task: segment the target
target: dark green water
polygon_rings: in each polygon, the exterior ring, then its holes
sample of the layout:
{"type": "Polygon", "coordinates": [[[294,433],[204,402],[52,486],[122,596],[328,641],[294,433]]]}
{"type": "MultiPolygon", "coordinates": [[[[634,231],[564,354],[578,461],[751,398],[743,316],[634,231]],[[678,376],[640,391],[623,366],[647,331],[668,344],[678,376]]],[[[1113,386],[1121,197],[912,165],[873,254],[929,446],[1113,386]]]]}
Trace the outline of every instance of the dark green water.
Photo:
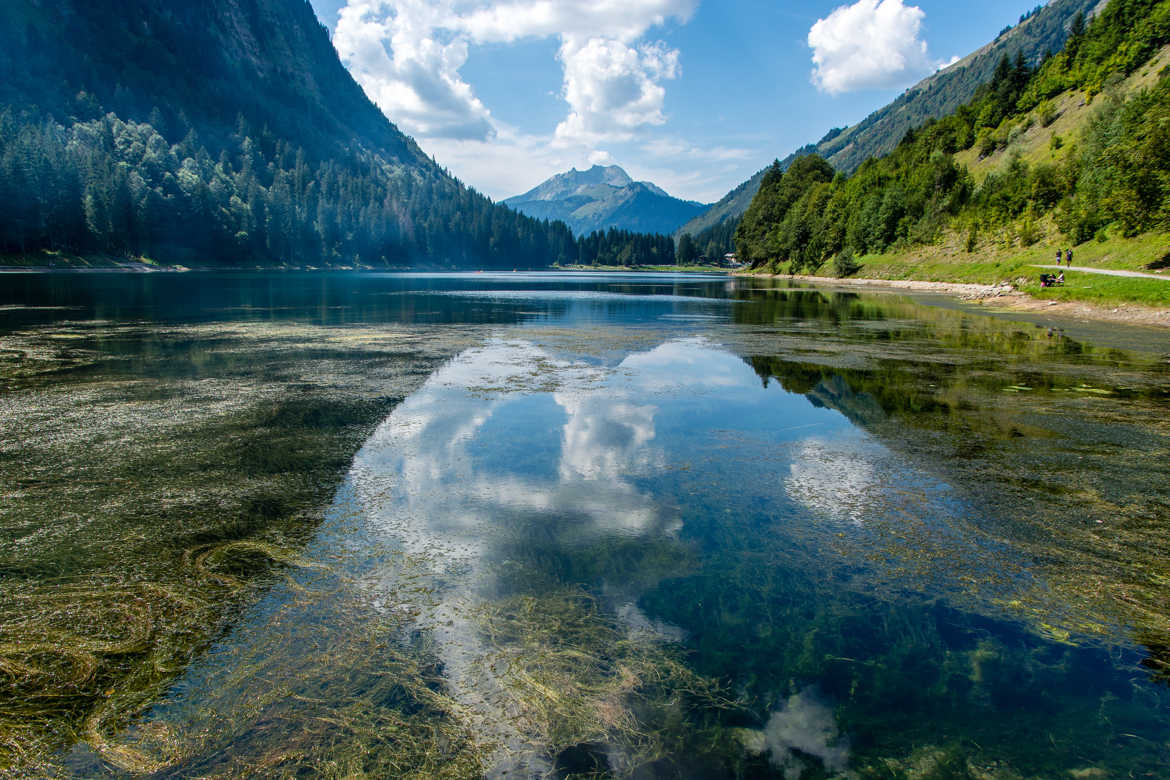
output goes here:
{"type": "Polygon", "coordinates": [[[0,772],[64,775],[478,777],[1165,777],[1170,748],[1170,418],[1170,337],[1151,332],[1038,327],[893,297],[790,288],[776,282],[679,275],[97,275],[0,277],[4,508],[0,522],[0,671],[0,772]]]}

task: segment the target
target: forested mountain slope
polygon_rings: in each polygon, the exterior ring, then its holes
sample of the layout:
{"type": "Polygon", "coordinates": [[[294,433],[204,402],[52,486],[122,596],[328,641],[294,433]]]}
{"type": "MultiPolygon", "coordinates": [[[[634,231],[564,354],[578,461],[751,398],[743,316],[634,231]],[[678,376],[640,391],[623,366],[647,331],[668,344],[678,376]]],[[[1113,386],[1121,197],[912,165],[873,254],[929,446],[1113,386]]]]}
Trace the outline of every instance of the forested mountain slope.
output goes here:
{"type": "Polygon", "coordinates": [[[1076,30],[1063,51],[1033,69],[1023,57],[1001,60],[990,82],[979,89],[974,100],[942,119],[929,121],[905,135],[892,154],[868,160],[849,178],[837,175],[824,159],[813,154],[797,158],[786,172],[778,162],[766,173],[758,193],[737,228],[736,243],[741,258],[756,265],[807,271],[833,259],[840,274],[854,269],[853,257],[936,243],[945,234],[966,236],[966,252],[971,253],[991,236],[1025,248],[1039,240],[1038,224],[1050,220],[1071,245],[1114,234],[1126,237],[1170,227],[1170,70],[1163,68],[1154,74],[1150,65],[1170,41],[1170,0],[1112,0],[1084,30],[1076,30]],[[1026,133],[1055,124],[1064,107],[1092,102],[1096,107],[1085,118],[1081,132],[1061,154],[1028,158],[1010,150],[1026,133]],[[1009,149],[1008,159],[976,180],[956,156],[988,158],[1009,149]]]}
{"type": "Polygon", "coordinates": [[[0,221],[0,254],[27,256],[45,251],[84,255],[147,256],[162,261],[204,265],[283,264],[401,266],[409,264],[531,266],[576,258],[569,229],[524,217],[473,192],[446,174],[381,114],[344,68],[306,0],[120,0],[7,0],[0,5],[0,221]]]}
{"type": "MultiPolygon", "coordinates": [[[[1059,51],[1064,45],[1077,13],[1088,15],[1104,4],[1102,0],[1053,0],[1029,13],[1016,25],[1006,29],[993,41],[953,65],[926,78],[891,102],[853,126],[831,130],[819,141],[801,148],[780,162],[785,169],[799,156],[817,154],[828,160],[836,170],[851,174],[866,159],[892,151],[906,131],[930,119],[942,118],[973,98],[977,88],[991,78],[998,63],[1004,55],[1014,58],[1020,53],[1030,65],[1037,65],[1046,53],[1059,51]]],[[[746,210],[760,187],[766,168],[729,193],[709,210],[681,228],[677,233],[690,232],[703,244],[702,232],[722,222],[739,218],[746,210]]]]}
{"type": "Polygon", "coordinates": [[[1005,30],[994,40],[953,65],[926,78],[884,107],[873,113],[857,124],[838,131],[832,131],[811,147],[799,150],[781,162],[787,167],[800,154],[814,152],[826,158],[836,170],[851,174],[868,158],[886,154],[893,150],[906,132],[929,119],[941,118],[971,100],[979,86],[990,80],[1000,60],[1006,55],[1013,60],[1021,54],[1028,65],[1037,66],[1047,54],[1061,51],[1078,14],[1088,17],[1095,8],[1105,6],[1103,0],[1054,0],[1043,7],[1039,6],[1015,26],[1005,30]]]}
{"type": "Polygon", "coordinates": [[[722,225],[736,222],[750,204],[759,188],[767,168],[759,171],[746,181],[739,185],[704,212],[688,222],[676,231],[676,237],[689,233],[702,242],[704,237],[722,225]]]}

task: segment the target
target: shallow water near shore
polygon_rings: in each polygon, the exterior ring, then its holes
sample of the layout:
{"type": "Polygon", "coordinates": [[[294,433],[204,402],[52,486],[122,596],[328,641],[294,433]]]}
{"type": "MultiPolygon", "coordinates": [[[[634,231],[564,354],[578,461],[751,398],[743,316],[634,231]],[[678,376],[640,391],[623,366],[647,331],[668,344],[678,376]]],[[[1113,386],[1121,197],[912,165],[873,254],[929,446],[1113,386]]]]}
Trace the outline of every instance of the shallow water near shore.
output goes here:
{"type": "Polygon", "coordinates": [[[1059,331],[896,297],[791,287],[779,281],[709,275],[457,274],[21,275],[0,291],[0,480],[0,772],[21,775],[528,777],[1161,777],[1170,751],[1170,479],[1170,346],[1143,335],[1096,342],[1059,331]]]}

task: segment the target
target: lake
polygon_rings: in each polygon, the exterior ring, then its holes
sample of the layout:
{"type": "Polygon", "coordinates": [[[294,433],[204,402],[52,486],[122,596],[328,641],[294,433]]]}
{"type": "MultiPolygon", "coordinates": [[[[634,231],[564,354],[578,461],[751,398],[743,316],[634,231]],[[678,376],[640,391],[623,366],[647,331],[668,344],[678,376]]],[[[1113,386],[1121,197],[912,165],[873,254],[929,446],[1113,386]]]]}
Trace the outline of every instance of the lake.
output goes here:
{"type": "Polygon", "coordinates": [[[694,274],[91,273],[3,275],[0,297],[0,773],[55,777],[162,776],[793,778],[1048,778],[1165,777],[1170,750],[1170,333],[1072,322],[1029,323],[945,301],[694,274]]]}

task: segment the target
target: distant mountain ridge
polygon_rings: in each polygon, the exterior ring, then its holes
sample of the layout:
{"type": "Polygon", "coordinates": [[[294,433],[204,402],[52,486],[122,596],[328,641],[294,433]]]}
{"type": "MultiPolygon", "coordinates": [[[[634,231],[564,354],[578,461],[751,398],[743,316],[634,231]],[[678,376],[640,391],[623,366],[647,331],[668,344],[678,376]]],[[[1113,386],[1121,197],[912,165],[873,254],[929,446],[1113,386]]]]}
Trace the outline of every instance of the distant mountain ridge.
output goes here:
{"type": "MultiPolygon", "coordinates": [[[[984,46],[954,64],[927,77],[885,106],[855,125],[831,130],[819,141],[801,148],[780,161],[784,169],[799,156],[814,153],[824,157],[838,171],[849,174],[868,158],[891,152],[907,131],[930,119],[942,118],[971,99],[979,85],[989,80],[1001,58],[1006,55],[1013,58],[1019,51],[1030,64],[1035,65],[1048,53],[1059,51],[1067,40],[1069,28],[1076,14],[1094,15],[1106,4],[1106,0],[1052,0],[984,46]]],[[[738,219],[747,209],[759,189],[766,167],[727,194],[708,210],[680,228],[675,234],[689,233],[696,235],[727,220],[738,219]]]]}
{"type": "Polygon", "coordinates": [[[620,166],[596,166],[584,171],[572,170],[552,177],[526,193],[505,199],[504,204],[534,218],[564,221],[577,236],[611,228],[636,232],[671,234],[681,225],[706,210],[708,205],[674,198],[653,183],[633,180],[620,166]]]}

